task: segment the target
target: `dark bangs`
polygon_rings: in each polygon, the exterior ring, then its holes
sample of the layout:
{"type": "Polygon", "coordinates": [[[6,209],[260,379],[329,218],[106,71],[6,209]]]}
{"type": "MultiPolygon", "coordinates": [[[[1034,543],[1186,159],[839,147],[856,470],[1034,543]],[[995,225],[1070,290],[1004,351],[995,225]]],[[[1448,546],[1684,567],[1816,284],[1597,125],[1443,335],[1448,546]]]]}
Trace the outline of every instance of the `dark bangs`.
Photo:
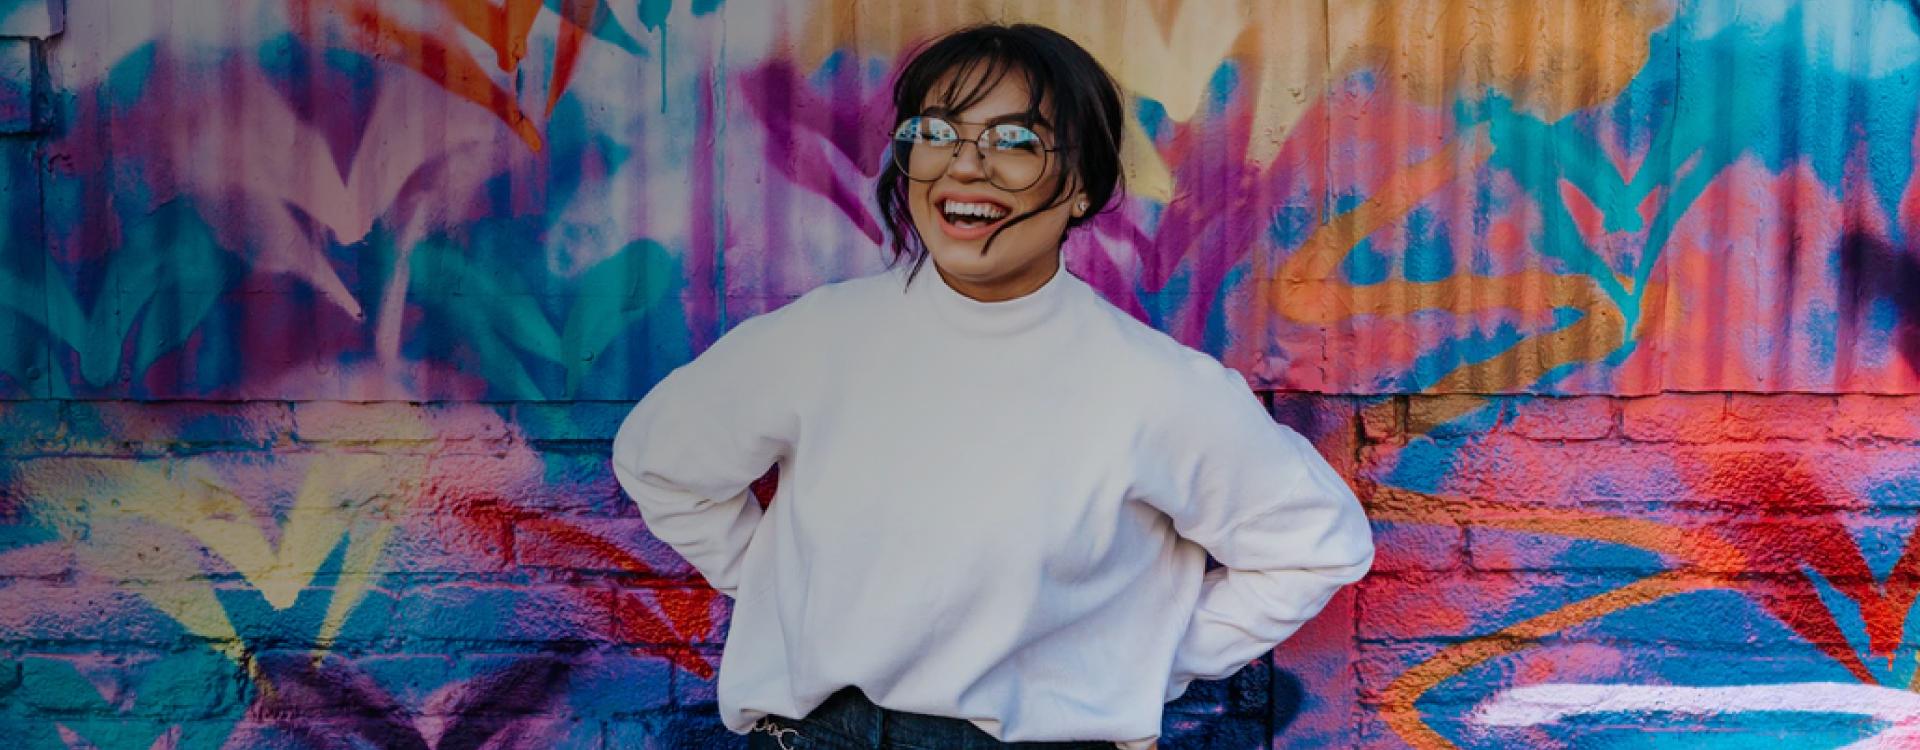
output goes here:
{"type": "MultiPolygon", "coordinates": [[[[973,106],[1009,76],[1019,76],[1029,91],[1026,117],[1050,129],[1055,152],[1049,156],[1062,178],[1036,211],[1017,215],[998,227],[983,247],[983,255],[1002,231],[1045,210],[1059,206],[1077,189],[1086,193],[1090,208],[1081,217],[1068,217],[1068,232],[1099,214],[1121,188],[1119,149],[1124,117],[1118,87],[1104,68],[1084,48],[1058,32],[1034,24],[987,24],[965,28],[939,38],[913,56],[893,82],[893,126],[936,106],[956,113],[973,106]],[[944,86],[937,83],[950,72],[955,73],[944,86]]],[[[889,157],[880,173],[875,195],[882,221],[887,226],[894,263],[912,256],[915,275],[926,258],[924,243],[914,225],[907,205],[909,180],[889,157]]]]}

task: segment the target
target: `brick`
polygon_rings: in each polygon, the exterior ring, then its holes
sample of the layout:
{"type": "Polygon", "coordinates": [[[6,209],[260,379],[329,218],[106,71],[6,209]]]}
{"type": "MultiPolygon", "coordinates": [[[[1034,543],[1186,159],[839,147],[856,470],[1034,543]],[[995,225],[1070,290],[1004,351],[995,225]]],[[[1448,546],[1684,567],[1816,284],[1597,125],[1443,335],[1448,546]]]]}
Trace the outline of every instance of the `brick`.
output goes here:
{"type": "Polygon", "coordinates": [[[394,618],[403,635],[424,640],[517,643],[537,643],[567,640],[601,640],[613,629],[611,594],[607,589],[546,584],[529,586],[452,583],[413,588],[404,591],[394,618]]]}
{"type": "Polygon", "coordinates": [[[575,668],[572,681],[566,690],[569,705],[583,716],[591,718],[611,718],[631,716],[638,712],[665,708],[672,705],[672,663],[659,655],[608,650],[590,653],[582,657],[575,668]]]}
{"type": "MultiPolygon", "coordinates": [[[[1620,571],[1650,573],[1680,566],[1677,560],[1627,544],[1576,538],[1535,531],[1503,528],[1494,522],[1483,525],[1470,524],[1465,531],[1468,561],[1472,570],[1490,572],[1620,571]]],[[[1473,521],[1486,522],[1492,520],[1476,517],[1473,521]]],[[[1540,519],[1552,518],[1549,514],[1541,514],[1540,519]]]]}
{"type": "Polygon", "coordinates": [[[1358,585],[1356,637],[1373,640],[1410,640],[1468,638],[1491,635],[1515,623],[1631,583],[1639,577],[1631,574],[1596,573],[1460,573],[1417,575],[1379,575],[1366,577],[1358,585]]]}
{"type": "Polygon", "coordinates": [[[1161,746],[1171,748],[1196,748],[1202,750],[1255,747],[1264,746],[1268,739],[1267,733],[1268,727],[1266,717],[1256,719],[1232,716],[1193,716],[1170,712],[1165,715],[1162,730],[1161,746]]]}
{"type": "MultiPolygon", "coordinates": [[[[480,702],[486,713],[498,715],[551,716],[562,701],[571,702],[569,683],[580,662],[575,653],[579,649],[571,646],[530,653],[461,653],[456,658],[455,674],[463,692],[480,702]]],[[[476,713],[473,705],[455,705],[430,700],[420,707],[422,714],[448,718],[476,713]]]]}
{"type": "Polygon", "coordinates": [[[71,541],[55,538],[42,540],[15,546],[9,543],[14,535],[10,533],[22,529],[16,526],[0,526],[0,578],[31,578],[52,579],[63,578],[73,570],[76,557],[75,546],[71,541]]]}
{"type": "Polygon", "coordinates": [[[1401,522],[1375,522],[1374,527],[1375,560],[1372,570],[1379,572],[1451,571],[1464,567],[1466,545],[1463,530],[1452,523],[1436,524],[1401,522]]]}
{"type": "Polygon", "coordinates": [[[1316,449],[1342,475],[1350,475],[1358,445],[1356,403],[1353,399],[1312,394],[1273,394],[1270,413],[1277,422],[1294,430],[1313,443],[1316,449]]]}
{"type": "MultiPolygon", "coordinates": [[[[178,623],[131,590],[104,583],[77,584],[24,579],[0,582],[0,642],[74,644],[137,644],[169,647],[179,643],[199,640],[183,631],[178,623]]],[[[167,596],[168,587],[147,587],[156,596],[167,596]]]]}
{"type": "Polygon", "coordinates": [[[1390,643],[1362,643],[1357,646],[1353,663],[1355,679],[1355,694],[1359,701],[1376,705],[1387,701],[1394,682],[1408,670],[1435,657],[1450,644],[1439,642],[1394,642],[1390,643]]]}
{"type": "Polygon", "coordinates": [[[697,573],[685,559],[668,545],[649,533],[644,522],[639,519],[567,518],[550,517],[524,520],[513,528],[515,561],[518,566],[559,568],[575,571],[636,575],[641,577],[683,580],[697,578],[697,573]]]}
{"type": "MultiPolygon", "coordinates": [[[[417,707],[426,705],[435,692],[445,687],[460,675],[454,664],[454,659],[445,654],[420,653],[398,654],[348,654],[336,649],[325,654],[317,668],[312,663],[313,652],[302,650],[267,650],[256,655],[256,660],[269,679],[290,673],[300,675],[309,682],[309,688],[329,688],[336,682],[356,676],[371,678],[400,705],[417,707]]],[[[273,705],[273,709],[324,715],[354,709],[347,700],[337,703],[331,699],[347,697],[342,693],[329,691],[319,695],[301,696],[289,705],[273,705]]]]}
{"type": "Polygon", "coordinates": [[[525,402],[513,404],[511,412],[511,421],[526,439],[544,441],[574,441],[611,442],[626,417],[634,407],[635,402],[622,401],[618,402],[573,402],[569,403],[525,402]]]}
{"type": "MultiPolygon", "coordinates": [[[[1809,674],[1832,674],[1836,668],[1829,658],[1806,646],[1783,642],[1770,649],[1764,644],[1693,645],[1682,642],[1650,644],[1613,642],[1596,639],[1572,639],[1531,643],[1469,666],[1419,696],[1422,707],[1450,707],[1441,713],[1469,710],[1501,690],[1518,685],[1561,682],[1588,683],[1666,684],[1665,673],[1712,673],[1716,684],[1738,685],[1804,682],[1809,674]]],[[[1363,644],[1355,663],[1360,699],[1373,708],[1387,702],[1391,685],[1410,670],[1439,656],[1452,644],[1436,642],[1363,644]]]]}
{"type": "Polygon", "coordinates": [[[375,563],[377,571],[402,571],[410,573],[440,573],[473,574],[513,571],[511,519],[499,512],[483,507],[464,506],[447,513],[437,513],[404,525],[390,535],[383,553],[375,563]]]}
{"type": "Polygon", "coordinates": [[[721,610],[727,599],[706,586],[674,586],[654,587],[622,586],[613,591],[612,598],[616,629],[610,641],[626,644],[661,646],[721,644],[726,634],[719,629],[729,618],[721,610]]]}
{"type": "Polygon", "coordinates": [[[1392,397],[1368,404],[1358,410],[1363,436],[1370,442],[1403,442],[1406,435],[1405,423],[1408,402],[1402,397],[1392,397]]]}
{"type": "Polygon", "coordinates": [[[390,593],[376,586],[377,577],[320,575],[309,582],[291,581],[283,584],[290,593],[281,602],[291,601],[292,605],[282,608],[266,597],[254,581],[240,579],[217,581],[212,588],[211,607],[218,607],[216,611],[202,612],[197,610],[210,606],[196,599],[190,601],[190,616],[197,621],[225,616],[251,648],[272,647],[298,648],[320,646],[318,622],[314,618],[282,614],[290,610],[322,613],[337,600],[350,604],[347,624],[338,640],[343,643],[358,640],[376,640],[392,637],[398,604],[390,593]]]}
{"type": "Polygon", "coordinates": [[[1709,443],[1726,440],[1726,421],[1727,397],[1723,394],[1668,394],[1629,399],[1622,402],[1621,413],[1622,435],[1630,440],[1652,442],[1709,443]]]}
{"type": "Polygon", "coordinates": [[[581,451],[553,451],[554,443],[545,443],[539,455],[542,481],[515,497],[516,507],[533,514],[548,516],[588,516],[606,518],[638,518],[638,508],[620,487],[613,473],[610,455],[604,448],[581,451]]]}
{"type": "MultiPolygon", "coordinates": [[[[20,661],[20,685],[12,696],[13,700],[38,712],[46,714],[104,714],[113,711],[108,696],[103,696],[99,688],[82,674],[79,661],[98,660],[97,656],[58,656],[30,655],[20,661]]],[[[117,692],[112,686],[108,692],[117,692]]]]}
{"type": "Polygon", "coordinates": [[[264,448],[290,444],[293,431],[292,409],[282,402],[106,402],[69,403],[65,417],[77,435],[98,436],[89,440],[153,446],[162,449],[203,446],[264,448]]]}
{"type": "Polygon", "coordinates": [[[1515,433],[1534,440],[1593,440],[1605,438],[1613,434],[1616,418],[1615,400],[1609,397],[1582,396],[1561,398],[1545,397],[1516,402],[1510,429],[1515,433]]]}
{"type": "Polygon", "coordinates": [[[1504,400],[1474,395],[1411,396],[1407,405],[1406,428],[1408,435],[1422,435],[1432,438],[1442,438],[1482,432],[1493,420],[1486,417],[1498,417],[1504,404],[1504,400]]]}
{"type": "Polygon", "coordinates": [[[711,710],[717,702],[717,670],[722,652],[716,647],[691,646],[665,649],[658,652],[674,661],[675,667],[673,671],[672,692],[674,705],[683,709],[711,710]],[[704,677],[685,668],[687,663],[705,663],[714,675],[704,677]]]}
{"type": "Polygon", "coordinates": [[[1920,441],[1920,396],[1889,396],[1858,394],[1838,396],[1832,430],[1835,436],[1850,439],[1876,438],[1905,441],[1920,441]]]}
{"type": "Polygon", "coordinates": [[[148,654],[128,660],[123,668],[128,689],[120,707],[129,714],[169,721],[212,718],[233,713],[241,709],[240,698],[247,676],[242,666],[225,656],[210,649],[197,648],[161,654],[148,654]]]}
{"type": "Polygon", "coordinates": [[[61,402],[47,401],[0,401],[0,455],[33,455],[64,450],[63,438],[65,431],[61,402]]]}
{"type": "Polygon", "coordinates": [[[300,402],[293,405],[294,432],[297,440],[310,443],[331,442],[383,443],[432,441],[440,437],[427,418],[427,412],[417,404],[393,402],[368,403],[322,402],[300,402]]]}
{"type": "Polygon", "coordinates": [[[1753,394],[1737,393],[1731,394],[1727,410],[1726,431],[1729,439],[1745,441],[1773,439],[1812,441],[1826,439],[1837,411],[1836,399],[1831,396],[1803,394],[1753,394]]]}
{"type": "Polygon", "coordinates": [[[501,408],[488,404],[459,402],[461,403],[430,403],[422,406],[422,413],[435,437],[443,441],[467,441],[490,443],[505,440],[512,434],[512,428],[505,419],[501,408]]]}
{"type": "Polygon", "coordinates": [[[741,746],[741,739],[723,725],[717,712],[710,703],[698,708],[681,708],[642,715],[628,719],[610,720],[603,723],[603,747],[609,750],[620,748],[728,748],[741,746]]]}

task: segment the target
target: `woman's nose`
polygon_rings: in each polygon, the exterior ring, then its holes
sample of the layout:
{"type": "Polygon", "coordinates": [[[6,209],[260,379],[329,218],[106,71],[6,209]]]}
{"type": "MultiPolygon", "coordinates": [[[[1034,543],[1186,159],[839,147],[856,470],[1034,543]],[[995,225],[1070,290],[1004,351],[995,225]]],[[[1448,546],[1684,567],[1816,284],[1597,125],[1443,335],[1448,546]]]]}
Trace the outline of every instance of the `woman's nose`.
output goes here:
{"type": "Polygon", "coordinates": [[[948,173],[957,178],[970,179],[982,179],[985,175],[985,168],[984,157],[980,150],[977,142],[962,141],[958,146],[952,161],[949,165],[948,173]]]}

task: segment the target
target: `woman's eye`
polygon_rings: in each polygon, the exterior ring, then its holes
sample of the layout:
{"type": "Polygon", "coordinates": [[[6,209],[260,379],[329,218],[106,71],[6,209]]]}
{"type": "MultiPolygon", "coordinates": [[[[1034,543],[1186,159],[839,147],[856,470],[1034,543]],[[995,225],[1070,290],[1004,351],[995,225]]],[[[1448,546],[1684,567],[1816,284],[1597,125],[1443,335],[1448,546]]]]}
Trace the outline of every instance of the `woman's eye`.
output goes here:
{"type": "Polygon", "coordinates": [[[996,130],[994,147],[999,150],[1032,152],[1039,148],[1039,137],[1029,129],[1012,126],[1002,126],[996,130]]]}
{"type": "Polygon", "coordinates": [[[951,125],[935,118],[921,117],[913,117],[904,122],[896,131],[895,136],[897,140],[920,143],[947,144],[957,137],[951,125]]]}

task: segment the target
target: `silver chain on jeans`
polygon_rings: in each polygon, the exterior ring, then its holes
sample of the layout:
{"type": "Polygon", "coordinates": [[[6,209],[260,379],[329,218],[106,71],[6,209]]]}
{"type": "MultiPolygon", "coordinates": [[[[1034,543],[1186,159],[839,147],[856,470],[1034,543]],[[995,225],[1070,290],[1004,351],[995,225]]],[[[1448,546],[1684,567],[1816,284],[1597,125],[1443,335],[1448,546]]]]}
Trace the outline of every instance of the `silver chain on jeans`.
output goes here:
{"type": "Polygon", "coordinates": [[[798,730],[790,727],[781,727],[769,718],[763,716],[751,727],[750,731],[765,731],[774,738],[782,750],[794,750],[787,746],[785,739],[787,733],[798,734],[798,730]]]}

